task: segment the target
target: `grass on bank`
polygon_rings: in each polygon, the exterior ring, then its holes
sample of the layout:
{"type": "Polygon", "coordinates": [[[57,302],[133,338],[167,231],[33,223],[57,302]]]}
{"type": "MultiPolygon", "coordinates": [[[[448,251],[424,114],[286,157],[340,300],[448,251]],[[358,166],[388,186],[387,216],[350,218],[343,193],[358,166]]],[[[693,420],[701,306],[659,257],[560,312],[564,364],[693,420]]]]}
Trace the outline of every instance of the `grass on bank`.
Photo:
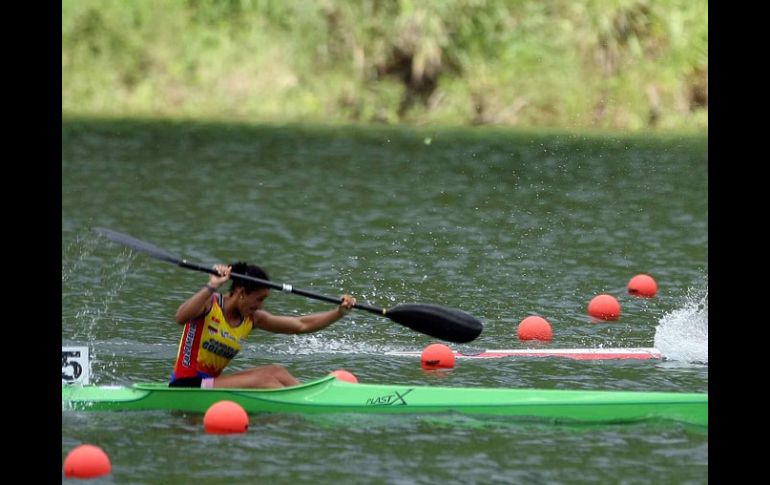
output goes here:
{"type": "Polygon", "coordinates": [[[382,0],[160,0],[62,0],[62,110],[64,114],[115,117],[138,116],[280,122],[393,123],[459,125],[501,125],[628,130],[702,130],[708,128],[708,6],[706,1],[662,0],[602,0],[568,1],[454,0],[440,1],[382,0]]]}

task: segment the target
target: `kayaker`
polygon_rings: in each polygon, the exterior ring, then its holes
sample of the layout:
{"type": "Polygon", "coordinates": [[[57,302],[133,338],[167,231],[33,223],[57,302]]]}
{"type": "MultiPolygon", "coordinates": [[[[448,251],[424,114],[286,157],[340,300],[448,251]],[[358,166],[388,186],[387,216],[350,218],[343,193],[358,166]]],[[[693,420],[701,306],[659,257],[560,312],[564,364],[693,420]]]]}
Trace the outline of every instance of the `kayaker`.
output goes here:
{"type": "Polygon", "coordinates": [[[219,288],[229,280],[231,272],[268,280],[268,276],[260,267],[241,262],[229,265],[214,265],[218,275],[210,275],[208,283],[179,307],[175,316],[177,323],[184,326],[175,367],[169,383],[169,387],[277,388],[296,385],[300,383],[283,366],[276,364],[257,367],[225,375],[220,374],[239,351],[245,339],[254,327],[276,333],[299,334],[319,331],[345,316],[357,301],[351,295],[342,295],[342,303],[334,310],[301,316],[277,316],[261,309],[269,293],[269,288],[252,282],[233,279],[228,293],[220,293],[219,288]]]}

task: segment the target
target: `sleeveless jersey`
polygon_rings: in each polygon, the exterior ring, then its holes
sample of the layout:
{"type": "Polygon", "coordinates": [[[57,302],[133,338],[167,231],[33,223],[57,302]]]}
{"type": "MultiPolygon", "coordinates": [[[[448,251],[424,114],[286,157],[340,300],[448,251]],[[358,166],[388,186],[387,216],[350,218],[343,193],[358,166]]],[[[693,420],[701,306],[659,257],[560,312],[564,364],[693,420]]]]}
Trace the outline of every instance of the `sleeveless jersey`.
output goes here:
{"type": "Polygon", "coordinates": [[[171,382],[177,379],[195,377],[209,378],[219,376],[232,359],[240,350],[242,344],[253,328],[253,322],[250,316],[244,318],[240,325],[232,328],[225,318],[223,312],[223,296],[215,293],[212,297],[212,306],[210,311],[201,317],[191,320],[186,324],[180,341],[177,358],[174,370],[171,376],[171,382]]]}

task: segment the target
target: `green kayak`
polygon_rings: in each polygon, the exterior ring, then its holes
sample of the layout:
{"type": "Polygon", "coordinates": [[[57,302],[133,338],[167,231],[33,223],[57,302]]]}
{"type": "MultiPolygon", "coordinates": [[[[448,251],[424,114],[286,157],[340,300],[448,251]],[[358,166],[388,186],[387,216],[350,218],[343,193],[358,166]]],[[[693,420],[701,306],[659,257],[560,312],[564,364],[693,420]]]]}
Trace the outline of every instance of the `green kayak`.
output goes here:
{"type": "Polygon", "coordinates": [[[537,418],[558,422],[623,423],[650,420],[672,420],[708,426],[708,393],[641,392],[619,391],[462,388],[403,385],[354,384],[328,376],[320,379],[289,388],[268,390],[232,389],[169,388],[165,383],[135,384],[131,387],[66,385],[62,387],[63,409],[84,410],[175,410],[204,413],[212,404],[222,400],[236,401],[249,413],[267,412],[280,413],[456,413],[537,418]]]}

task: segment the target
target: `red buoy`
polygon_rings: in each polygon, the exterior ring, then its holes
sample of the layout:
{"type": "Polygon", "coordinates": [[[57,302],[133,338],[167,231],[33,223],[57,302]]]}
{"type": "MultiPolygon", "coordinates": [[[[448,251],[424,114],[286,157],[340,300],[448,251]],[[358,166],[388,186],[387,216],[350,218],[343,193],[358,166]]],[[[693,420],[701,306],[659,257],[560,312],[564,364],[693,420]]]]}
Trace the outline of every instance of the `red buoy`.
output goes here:
{"type": "Polygon", "coordinates": [[[111,473],[111,464],[108,456],[100,447],[88,444],[83,444],[71,450],[65,459],[63,468],[65,477],[80,478],[93,478],[105,475],[111,473]]]}
{"type": "Polygon", "coordinates": [[[449,347],[443,344],[437,343],[426,346],[421,355],[421,368],[429,370],[447,368],[453,368],[455,365],[455,355],[449,347]]]}
{"type": "Polygon", "coordinates": [[[620,317],[621,308],[619,303],[615,297],[607,294],[600,294],[593,298],[588,305],[588,314],[593,317],[604,320],[616,320],[620,317]]]}
{"type": "Polygon", "coordinates": [[[551,326],[547,320],[538,316],[530,316],[523,319],[519,324],[517,333],[520,340],[531,340],[552,341],[553,333],[551,326]]]}
{"type": "Polygon", "coordinates": [[[248,416],[242,406],[232,401],[224,400],[215,403],[209,407],[205,414],[203,423],[206,431],[211,434],[219,434],[242,433],[247,431],[248,427],[248,416]]]}
{"type": "Polygon", "coordinates": [[[357,377],[353,374],[347,371],[342,369],[337,369],[339,370],[332,371],[330,374],[335,376],[337,379],[348,382],[353,383],[358,383],[357,377]]]}
{"type": "Polygon", "coordinates": [[[650,298],[655,296],[657,292],[657,283],[651,276],[644,274],[638,274],[631,279],[628,284],[628,290],[629,294],[637,296],[650,298]]]}

